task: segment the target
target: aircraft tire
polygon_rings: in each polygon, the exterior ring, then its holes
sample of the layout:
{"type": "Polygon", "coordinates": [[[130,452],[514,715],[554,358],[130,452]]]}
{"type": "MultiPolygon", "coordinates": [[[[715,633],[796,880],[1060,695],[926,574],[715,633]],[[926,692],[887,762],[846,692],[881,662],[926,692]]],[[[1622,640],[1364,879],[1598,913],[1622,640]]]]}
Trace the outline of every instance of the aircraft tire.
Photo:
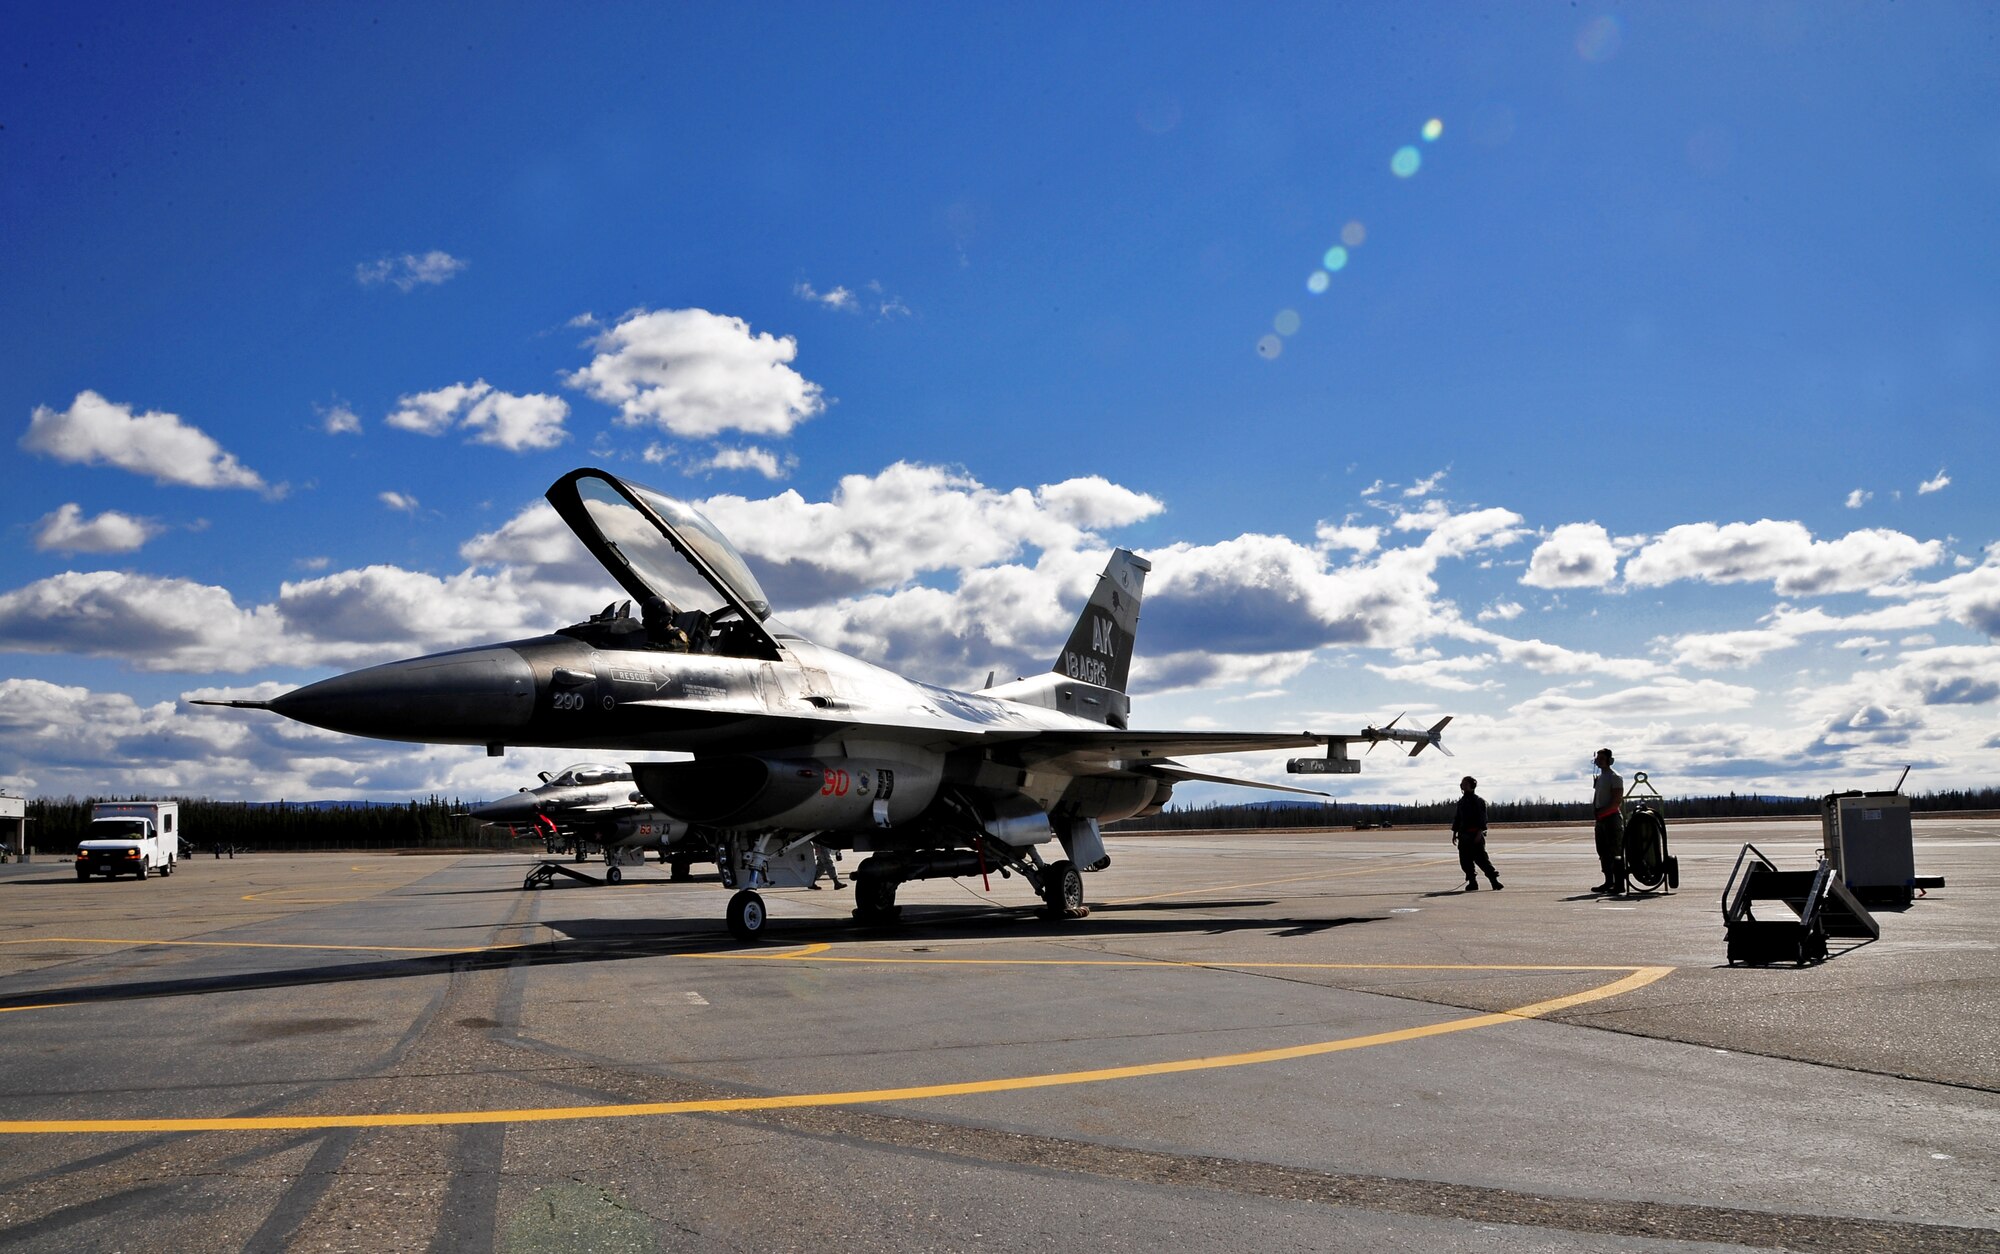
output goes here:
{"type": "Polygon", "coordinates": [[[670,864],[670,880],[676,882],[685,881],[691,878],[690,873],[690,861],[686,859],[675,859],[670,864]]]}
{"type": "Polygon", "coordinates": [[[1081,875],[1073,863],[1066,859],[1052,864],[1044,871],[1046,913],[1053,919],[1079,918],[1088,915],[1088,907],[1084,905],[1081,875]]]}
{"type": "Polygon", "coordinates": [[[616,865],[612,865],[607,868],[605,879],[608,884],[616,885],[622,882],[622,871],[620,867],[616,865]]]}
{"type": "Polygon", "coordinates": [[[865,927],[890,927],[900,922],[902,908],[895,903],[897,883],[892,880],[856,876],[854,880],[856,906],[852,916],[865,927]]]}
{"type": "Polygon", "coordinates": [[[727,924],[730,931],[739,941],[754,941],[760,939],[768,919],[765,904],[760,895],[749,889],[739,890],[731,899],[727,913],[727,924]]]}

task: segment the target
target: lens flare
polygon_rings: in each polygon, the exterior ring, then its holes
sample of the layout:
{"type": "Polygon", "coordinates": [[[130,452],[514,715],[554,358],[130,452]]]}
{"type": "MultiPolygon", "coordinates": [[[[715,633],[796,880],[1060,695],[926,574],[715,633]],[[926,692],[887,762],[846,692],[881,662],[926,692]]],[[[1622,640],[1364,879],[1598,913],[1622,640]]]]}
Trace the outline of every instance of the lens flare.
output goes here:
{"type": "Polygon", "coordinates": [[[1349,254],[1346,248],[1339,245],[1335,245],[1327,250],[1323,258],[1322,263],[1326,271],[1337,272],[1341,270],[1348,264],[1349,254]]]}
{"type": "Polygon", "coordinates": [[[1323,294],[1328,288],[1330,284],[1330,274],[1324,269],[1314,271],[1306,283],[1307,290],[1314,295],[1323,294]]]}
{"type": "Polygon", "coordinates": [[[1300,315],[1294,309],[1284,309],[1279,312],[1274,319],[1274,329],[1279,335],[1288,337],[1294,335],[1299,330],[1301,323],[1300,315]]]}
{"type": "Polygon", "coordinates": [[[1419,150],[1413,146],[1406,145],[1396,151],[1391,162],[1391,170],[1396,177],[1406,179],[1412,177],[1420,168],[1422,159],[1419,150]]]}
{"type": "Polygon", "coordinates": [[[1358,220],[1350,220],[1341,230],[1341,241],[1348,249],[1356,248],[1363,244],[1367,237],[1367,230],[1364,224],[1358,220]]]}
{"type": "Polygon", "coordinates": [[[1428,120],[1422,128],[1422,138],[1428,142],[1434,142],[1441,137],[1444,127],[1441,119],[1435,117],[1428,120]]]}
{"type": "Polygon", "coordinates": [[[1266,334],[1257,341],[1256,348],[1258,355],[1266,360],[1276,359],[1282,351],[1283,343],[1279,336],[1272,334],[1266,334]]]}

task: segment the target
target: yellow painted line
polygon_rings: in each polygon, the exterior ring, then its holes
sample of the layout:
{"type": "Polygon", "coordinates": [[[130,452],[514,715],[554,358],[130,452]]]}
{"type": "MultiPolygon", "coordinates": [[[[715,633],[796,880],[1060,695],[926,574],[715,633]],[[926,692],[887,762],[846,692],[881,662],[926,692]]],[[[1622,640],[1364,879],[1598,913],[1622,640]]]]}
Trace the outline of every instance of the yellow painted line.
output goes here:
{"type": "MultiPolygon", "coordinates": [[[[0,1121],[0,1135],[51,1133],[144,1133],[267,1130],[306,1130],[549,1122],[864,1105],[1019,1091],[1267,1064],[1416,1040],[1521,1021],[1629,992],[1666,976],[1671,966],[1596,968],[1628,971],[1624,978],[1590,990],[1509,1010],[1386,1032],[1272,1049],[1053,1074],[1020,1076],[896,1088],[685,1101],[479,1111],[163,1119],[0,1121]]],[[[1509,967],[1504,970],[1573,970],[1569,968],[1509,967]]]]}
{"type": "Polygon", "coordinates": [[[122,938],[45,937],[34,939],[0,940],[0,945],[64,944],[115,945],[135,947],[156,946],[363,952],[454,954],[476,953],[529,947],[524,945],[472,946],[460,947],[411,947],[405,946],[235,942],[122,938]]]}

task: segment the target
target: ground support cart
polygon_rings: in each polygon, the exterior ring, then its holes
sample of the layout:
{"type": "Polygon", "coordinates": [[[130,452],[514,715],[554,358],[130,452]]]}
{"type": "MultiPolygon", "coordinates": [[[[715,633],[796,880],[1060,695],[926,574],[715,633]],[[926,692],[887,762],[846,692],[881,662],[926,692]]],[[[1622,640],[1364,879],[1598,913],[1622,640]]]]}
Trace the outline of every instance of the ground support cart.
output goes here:
{"type": "Polygon", "coordinates": [[[1825,960],[1829,935],[1870,940],[1879,939],[1879,924],[1839,879],[1832,865],[1822,857],[1814,870],[1782,871],[1752,843],[1744,846],[1722,894],[1728,964],[1764,965],[1787,960],[1803,966],[1825,960]]]}
{"type": "Polygon", "coordinates": [[[622,881],[622,869],[614,863],[608,866],[602,879],[589,874],[577,871],[562,863],[541,861],[526,875],[522,889],[527,890],[551,886],[556,876],[560,875],[590,885],[608,884],[615,885],[622,881]]]}
{"type": "Polygon", "coordinates": [[[1623,852],[1628,892],[1665,894],[1679,887],[1678,859],[1670,853],[1664,811],[1664,799],[1645,772],[1636,772],[1625,802],[1631,807],[1623,822],[1623,852]]]}

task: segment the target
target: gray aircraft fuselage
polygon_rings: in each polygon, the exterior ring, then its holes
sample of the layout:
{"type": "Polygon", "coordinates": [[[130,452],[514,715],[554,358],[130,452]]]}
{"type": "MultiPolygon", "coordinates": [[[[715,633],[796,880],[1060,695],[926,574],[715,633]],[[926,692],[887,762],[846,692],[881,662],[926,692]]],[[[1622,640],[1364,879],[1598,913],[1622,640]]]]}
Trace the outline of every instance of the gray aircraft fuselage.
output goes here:
{"type": "Polygon", "coordinates": [[[725,882],[740,888],[729,909],[731,930],[745,939],[761,932],[764,910],[755,888],[811,883],[811,843],[876,853],[855,874],[858,918],[877,925],[895,921],[894,888],[911,879],[1018,870],[1061,918],[1085,913],[1078,871],[1107,866],[1099,824],[1160,809],[1180,780],[1221,781],[1301,793],[1306,790],[1190,772],[1172,756],[1329,745],[1330,755],[1358,737],[1321,734],[1129,731],[1126,681],[1148,563],[1124,549],[1114,552],[1051,671],[973,693],[926,684],[806,640],[777,621],[743,559],[714,526],[685,503],[588,467],[559,479],[547,497],[583,544],[634,598],[550,635],[380,665],[310,684],[266,702],[232,701],[347,734],[410,742],[485,745],[495,755],[509,745],[692,754],[690,761],[631,761],[635,788],[655,808],[712,840],[725,882]],[[1046,864],[1035,846],[1060,841],[1064,859],[1046,864]]]}

